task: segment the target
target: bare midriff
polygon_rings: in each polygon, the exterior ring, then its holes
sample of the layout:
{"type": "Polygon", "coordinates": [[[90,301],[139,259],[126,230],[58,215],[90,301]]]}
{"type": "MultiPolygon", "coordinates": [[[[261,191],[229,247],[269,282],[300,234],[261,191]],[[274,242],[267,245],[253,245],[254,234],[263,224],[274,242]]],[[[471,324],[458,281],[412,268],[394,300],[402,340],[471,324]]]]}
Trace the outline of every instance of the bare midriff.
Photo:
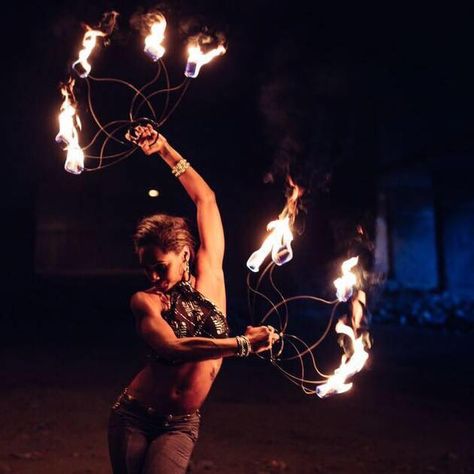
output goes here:
{"type": "Polygon", "coordinates": [[[177,365],[169,366],[158,362],[150,361],[134,378],[128,388],[128,393],[145,405],[156,409],[157,413],[177,415],[191,413],[199,409],[205,400],[222,364],[222,359],[214,359],[196,362],[188,362],[177,365]]]}

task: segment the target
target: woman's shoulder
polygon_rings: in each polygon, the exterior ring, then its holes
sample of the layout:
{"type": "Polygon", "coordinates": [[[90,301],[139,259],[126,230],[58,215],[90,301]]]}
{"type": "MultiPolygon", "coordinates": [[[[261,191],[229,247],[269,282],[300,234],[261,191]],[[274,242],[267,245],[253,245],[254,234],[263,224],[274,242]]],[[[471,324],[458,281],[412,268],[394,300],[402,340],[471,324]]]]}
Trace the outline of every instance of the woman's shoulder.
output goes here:
{"type": "Polygon", "coordinates": [[[131,296],[130,302],[130,306],[133,312],[142,312],[146,310],[151,307],[156,310],[156,309],[165,310],[169,307],[169,298],[165,293],[160,292],[153,288],[150,289],[138,291],[131,296]]]}

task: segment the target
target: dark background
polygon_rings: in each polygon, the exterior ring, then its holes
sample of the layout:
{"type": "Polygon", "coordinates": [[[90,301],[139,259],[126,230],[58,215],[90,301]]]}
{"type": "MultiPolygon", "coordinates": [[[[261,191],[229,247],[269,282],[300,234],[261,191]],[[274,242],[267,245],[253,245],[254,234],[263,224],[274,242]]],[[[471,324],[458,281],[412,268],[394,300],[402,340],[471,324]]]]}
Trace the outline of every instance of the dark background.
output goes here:
{"type": "MultiPolygon", "coordinates": [[[[445,317],[433,337],[430,318],[404,313],[395,303],[390,306],[392,329],[381,335],[384,342],[401,341],[397,349],[379,349],[378,359],[401,369],[394,372],[413,381],[440,344],[461,351],[458,337],[470,337],[470,323],[474,282],[470,269],[474,261],[471,239],[474,235],[472,174],[474,81],[472,17],[467,9],[388,3],[371,6],[326,2],[302,6],[304,2],[167,2],[169,37],[165,59],[173,84],[181,82],[185,63],[184,38],[178,32],[189,20],[224,31],[229,44],[227,54],[204,66],[162,133],[203,175],[216,192],[223,217],[227,245],[225,265],[231,325],[236,332],[249,320],[246,304],[246,259],[261,241],[266,223],[276,217],[285,203],[284,168],[289,165],[293,177],[306,191],[297,224],[302,233],[294,241],[295,258],[275,274],[279,285],[287,295],[306,293],[330,297],[341,260],[362,252],[368,277],[366,283],[375,316],[394,295],[407,290],[417,302],[428,296],[430,311],[438,305],[433,295],[456,301],[440,311],[455,311],[463,303],[463,325],[448,326],[445,317]],[[374,260],[377,220],[382,215],[388,230],[388,244],[380,250],[388,264],[379,268],[374,260]],[[408,321],[423,328],[415,336],[399,323],[408,321]],[[410,354],[418,337],[424,340],[421,348],[412,362],[410,354]],[[355,230],[359,224],[365,229],[362,241],[355,230]],[[273,183],[263,182],[270,171],[274,177],[273,183]],[[380,202],[389,202],[382,213],[380,202]]],[[[88,378],[81,363],[83,351],[106,345],[110,354],[126,347],[132,358],[136,345],[128,303],[131,293],[147,285],[135,262],[130,238],[139,217],[156,211],[193,217],[193,207],[163,162],[144,158],[139,152],[118,165],[102,171],[74,176],[63,171],[65,154],[54,141],[60,104],[59,83],[66,79],[82,38],[81,21],[94,26],[106,10],[115,9],[121,14],[110,46],[99,52],[93,65],[95,75],[119,77],[138,84],[153,76],[154,68],[140,50],[140,38],[127,24],[132,13],[157,5],[153,3],[71,1],[54,3],[10,4],[4,9],[3,33],[6,41],[2,79],[5,109],[3,117],[2,288],[1,333],[11,366],[4,368],[14,393],[31,390],[31,379],[17,374],[36,372],[16,354],[47,354],[45,360],[60,358],[58,348],[65,348],[71,364],[79,363],[78,376],[88,378]],[[160,190],[160,197],[151,200],[146,194],[151,187],[160,190]]],[[[96,104],[105,115],[114,118],[123,114],[120,89],[97,87],[96,104]]],[[[402,396],[419,400],[434,389],[438,371],[432,370],[417,391],[406,385],[402,396]]],[[[451,352],[441,366],[457,373],[469,370],[469,358],[461,359],[461,352],[451,352]]],[[[43,379],[68,386],[68,376],[56,378],[43,364],[32,385],[38,387],[43,379]]],[[[472,391],[471,383],[453,378],[463,405],[472,391]]],[[[449,429],[456,434],[462,415],[451,410],[449,429]]],[[[471,472],[467,461],[464,467],[434,467],[442,472],[471,472]]],[[[113,380],[103,392],[106,399],[120,383],[113,380]]],[[[384,419],[374,432],[382,432],[392,421],[384,419]]],[[[428,470],[407,461],[415,473],[428,470]]],[[[411,430],[408,424],[400,428],[401,438],[411,430]]],[[[365,390],[378,390],[368,381],[365,390]]],[[[453,433],[452,446],[460,444],[453,433]]]]}
{"type": "MultiPolygon", "coordinates": [[[[338,266],[345,257],[363,252],[372,255],[380,195],[388,194],[389,206],[386,218],[390,233],[385,258],[390,263],[381,271],[399,287],[473,295],[474,282],[469,269],[474,257],[471,248],[473,195],[469,179],[472,168],[472,68],[469,54],[473,35],[467,11],[395,5],[368,6],[256,2],[202,2],[172,2],[163,5],[169,20],[166,60],[173,85],[181,82],[185,59],[185,36],[180,32],[192,25],[205,25],[225,33],[229,52],[203,69],[162,131],[207,179],[219,197],[227,238],[226,268],[231,310],[245,320],[245,261],[261,241],[266,223],[277,216],[284,204],[284,170],[288,165],[293,178],[306,189],[297,225],[305,231],[295,239],[295,259],[281,273],[282,284],[295,292],[331,293],[338,266]],[[356,226],[361,224],[365,232],[364,243],[357,240],[356,226]],[[418,211],[412,197],[418,193],[424,202],[418,211]],[[274,176],[274,183],[263,184],[269,172],[274,176]],[[406,257],[400,247],[414,249],[406,257]],[[428,227],[420,226],[429,212],[428,227]],[[457,215],[452,209],[466,209],[457,215]]],[[[137,152],[125,162],[103,171],[75,176],[63,172],[64,153],[54,141],[61,98],[57,86],[68,77],[83,35],[80,22],[96,25],[104,11],[115,9],[121,14],[110,46],[97,54],[93,73],[100,77],[118,77],[139,85],[154,75],[153,64],[140,52],[141,37],[127,24],[132,14],[156,5],[124,2],[62,2],[30,5],[22,11],[11,4],[6,12],[7,42],[16,44],[6,50],[6,64],[11,65],[3,77],[5,96],[4,197],[4,289],[10,296],[5,311],[15,320],[13,305],[24,303],[23,292],[32,295],[43,285],[90,283],[92,288],[113,282],[142,286],[129,240],[139,217],[157,211],[193,216],[193,207],[160,160],[147,160],[137,152]],[[147,189],[159,188],[160,198],[149,199],[147,189]]],[[[123,117],[129,105],[121,87],[93,84],[94,104],[105,120],[123,117]]],[[[83,104],[81,114],[86,131],[94,128],[83,104]]],[[[78,80],[78,96],[85,102],[85,85],[78,80]]],[[[367,270],[375,271],[371,257],[363,259],[367,270]]]]}

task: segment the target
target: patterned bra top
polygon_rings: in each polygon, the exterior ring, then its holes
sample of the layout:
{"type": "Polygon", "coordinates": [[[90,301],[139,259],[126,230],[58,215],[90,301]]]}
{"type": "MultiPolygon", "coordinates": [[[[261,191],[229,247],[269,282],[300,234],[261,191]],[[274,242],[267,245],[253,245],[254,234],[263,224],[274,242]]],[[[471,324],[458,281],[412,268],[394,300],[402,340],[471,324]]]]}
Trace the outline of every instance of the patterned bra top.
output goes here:
{"type": "MultiPolygon", "coordinates": [[[[229,327],[225,316],[214,304],[198,291],[192,287],[190,283],[182,281],[175,285],[170,292],[170,304],[168,309],[162,312],[162,316],[172,329],[177,338],[190,337],[225,338],[229,336],[229,327]]],[[[147,357],[152,360],[169,364],[174,363],[160,357],[152,351],[147,357]]]]}

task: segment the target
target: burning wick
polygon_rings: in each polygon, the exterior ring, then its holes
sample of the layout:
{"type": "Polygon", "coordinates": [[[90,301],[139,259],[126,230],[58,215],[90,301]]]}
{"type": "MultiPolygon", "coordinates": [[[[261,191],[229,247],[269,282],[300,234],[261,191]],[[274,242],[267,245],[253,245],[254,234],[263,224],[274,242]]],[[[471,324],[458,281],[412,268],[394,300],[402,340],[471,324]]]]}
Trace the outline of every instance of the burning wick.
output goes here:
{"type": "Polygon", "coordinates": [[[164,35],[166,27],[166,20],[163,15],[157,13],[154,17],[154,22],[150,28],[150,33],[145,39],[145,46],[144,50],[147,55],[155,62],[159,60],[163,56],[165,52],[165,48],[161,44],[164,39],[164,35]]]}
{"type": "Polygon", "coordinates": [[[345,353],[342,358],[340,367],[336,369],[333,375],[329,378],[327,382],[317,387],[316,392],[320,398],[324,398],[330,395],[342,393],[349,391],[353,387],[353,382],[347,383],[346,380],[353,375],[361,370],[365,364],[369,356],[364,347],[364,336],[362,335],[356,339],[354,330],[339,320],[335,329],[338,334],[344,334],[348,336],[352,343],[352,354],[349,358],[345,353]]]}
{"type": "Polygon", "coordinates": [[[76,100],[74,96],[73,89],[75,81],[71,79],[61,87],[61,92],[64,98],[63,104],[61,105],[59,119],[60,130],[55,139],[57,143],[64,143],[67,154],[65,165],[66,171],[75,174],[80,174],[84,169],[84,154],[79,144],[79,134],[78,132],[81,128],[81,123],[76,110],[76,100]]]}
{"type": "Polygon", "coordinates": [[[360,307],[365,306],[365,293],[360,290],[353,296],[353,288],[357,281],[355,274],[351,272],[352,268],[358,263],[358,257],[353,257],[343,262],[341,266],[342,272],[342,276],[334,281],[336,288],[337,297],[340,302],[347,302],[351,297],[352,317],[352,322],[355,329],[347,325],[341,320],[338,321],[335,329],[338,334],[344,334],[349,337],[351,344],[350,351],[345,347],[345,353],[342,357],[341,364],[329,378],[327,382],[316,388],[316,392],[319,397],[323,398],[333,394],[344,393],[351,389],[353,385],[352,383],[346,383],[347,379],[361,370],[365,364],[369,356],[365,349],[366,346],[370,347],[367,336],[363,334],[356,338],[356,331],[360,326],[363,317],[363,313],[360,307]]]}
{"type": "Polygon", "coordinates": [[[273,261],[278,265],[282,265],[292,259],[293,255],[291,244],[293,237],[292,233],[289,227],[289,218],[288,216],[282,219],[271,221],[267,226],[267,231],[272,232],[265,240],[261,247],[251,255],[247,262],[247,267],[254,272],[258,272],[262,263],[271,251],[273,261]]]}
{"type": "Polygon", "coordinates": [[[214,58],[225,53],[226,51],[225,47],[221,44],[205,53],[202,50],[200,44],[210,43],[211,39],[209,36],[199,35],[190,39],[188,50],[188,58],[184,74],[186,77],[195,78],[198,76],[200,69],[203,65],[209,63],[214,58]]]}
{"type": "Polygon", "coordinates": [[[82,44],[83,48],[79,53],[78,60],[73,63],[72,67],[81,78],[85,78],[89,75],[91,70],[91,66],[88,59],[92,51],[95,47],[97,42],[97,37],[103,37],[107,34],[98,30],[93,30],[86,25],[87,30],[84,35],[82,44]]]}
{"type": "Polygon", "coordinates": [[[298,187],[288,175],[288,183],[291,188],[291,192],[288,197],[287,202],[283,210],[280,214],[278,220],[271,221],[267,226],[267,231],[271,233],[265,240],[260,248],[251,255],[247,262],[247,267],[254,272],[258,272],[261,265],[269,253],[271,252],[273,262],[277,265],[281,266],[289,261],[293,258],[293,253],[291,243],[293,239],[293,235],[290,228],[294,222],[297,211],[297,203],[303,192],[302,188],[298,187]]]}
{"type": "Polygon", "coordinates": [[[338,300],[342,302],[346,302],[352,295],[353,291],[353,286],[355,286],[357,282],[357,279],[355,274],[350,271],[358,262],[358,257],[354,257],[343,262],[341,266],[342,272],[342,276],[338,278],[333,282],[336,288],[336,293],[338,300]]]}

